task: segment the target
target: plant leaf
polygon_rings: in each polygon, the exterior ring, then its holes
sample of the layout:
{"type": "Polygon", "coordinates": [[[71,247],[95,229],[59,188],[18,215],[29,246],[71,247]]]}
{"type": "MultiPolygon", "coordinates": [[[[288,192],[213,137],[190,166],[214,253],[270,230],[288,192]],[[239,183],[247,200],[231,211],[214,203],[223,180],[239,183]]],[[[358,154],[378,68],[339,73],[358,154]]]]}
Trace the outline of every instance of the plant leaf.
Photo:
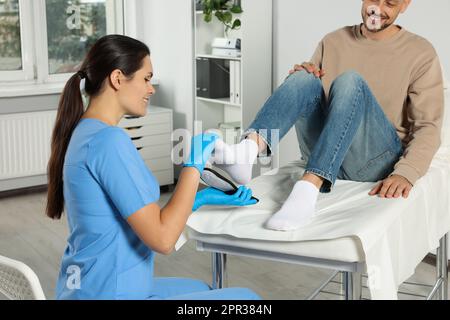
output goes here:
{"type": "Polygon", "coordinates": [[[232,29],[237,29],[241,27],[241,21],[238,19],[237,19],[233,22],[232,29]]]}
{"type": "Polygon", "coordinates": [[[208,13],[204,15],[204,21],[208,23],[211,22],[212,18],[212,14],[210,13],[208,13]]]}
{"type": "Polygon", "coordinates": [[[231,12],[235,14],[239,14],[243,13],[243,11],[241,7],[242,6],[237,5],[233,5],[233,6],[230,10],[231,12]]]}
{"type": "Polygon", "coordinates": [[[224,22],[224,17],[222,11],[217,11],[216,10],[215,15],[219,20],[219,21],[224,22]]]}
{"type": "Polygon", "coordinates": [[[212,3],[211,1],[213,0],[202,0],[203,12],[206,16],[206,14],[211,14],[212,10],[212,3]]]}
{"type": "Polygon", "coordinates": [[[221,22],[225,25],[227,31],[230,29],[236,29],[241,27],[241,20],[237,19],[233,21],[233,14],[239,14],[243,12],[242,7],[236,4],[230,0],[202,0],[204,17],[204,21],[208,23],[212,21],[214,15],[221,22]]]}
{"type": "Polygon", "coordinates": [[[230,23],[232,22],[232,18],[233,18],[231,13],[228,11],[227,11],[223,13],[223,19],[226,23],[230,23]]]}
{"type": "Polygon", "coordinates": [[[221,4],[220,4],[222,9],[227,9],[227,2],[228,4],[229,0],[221,0],[221,4]]]}
{"type": "Polygon", "coordinates": [[[212,0],[213,2],[213,6],[214,10],[221,10],[222,8],[222,0],[212,0]]]}

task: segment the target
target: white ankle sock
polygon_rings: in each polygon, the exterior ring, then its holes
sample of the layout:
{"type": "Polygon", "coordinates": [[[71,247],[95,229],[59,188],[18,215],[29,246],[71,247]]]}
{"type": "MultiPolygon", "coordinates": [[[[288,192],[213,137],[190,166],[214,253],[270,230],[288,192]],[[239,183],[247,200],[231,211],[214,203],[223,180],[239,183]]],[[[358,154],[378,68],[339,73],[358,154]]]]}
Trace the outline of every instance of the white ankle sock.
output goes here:
{"type": "Polygon", "coordinates": [[[315,212],[316,203],[318,198],[319,190],[315,185],[307,181],[298,181],[295,185],[291,193],[282,207],[275,215],[266,222],[266,228],[279,231],[292,231],[308,224],[315,212]]]}
{"type": "Polygon", "coordinates": [[[257,144],[255,141],[248,139],[243,140],[240,144],[232,145],[227,145],[224,141],[220,139],[216,141],[214,156],[211,160],[211,163],[228,173],[235,182],[239,184],[244,185],[250,182],[252,178],[252,171],[253,165],[258,155],[259,149],[257,144]]]}

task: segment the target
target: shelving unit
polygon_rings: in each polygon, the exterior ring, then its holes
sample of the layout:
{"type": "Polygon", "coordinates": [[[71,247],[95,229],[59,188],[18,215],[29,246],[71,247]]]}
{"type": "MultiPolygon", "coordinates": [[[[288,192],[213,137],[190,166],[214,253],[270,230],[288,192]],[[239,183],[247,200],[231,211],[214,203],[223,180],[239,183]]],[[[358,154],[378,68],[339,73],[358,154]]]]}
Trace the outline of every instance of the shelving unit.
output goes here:
{"type": "Polygon", "coordinates": [[[196,57],[199,58],[209,58],[216,59],[231,60],[240,61],[243,60],[239,57],[235,57],[237,58],[223,56],[208,54],[197,54],[196,57]]]}
{"type": "Polygon", "coordinates": [[[229,31],[228,38],[241,38],[241,57],[228,57],[212,55],[212,43],[215,38],[225,38],[225,26],[214,17],[210,23],[206,23],[203,19],[203,11],[196,11],[195,0],[193,1],[194,40],[194,111],[194,128],[198,131],[209,129],[218,129],[222,123],[226,126],[239,124],[239,127],[232,132],[222,130],[227,143],[238,143],[242,131],[249,126],[264,103],[271,94],[272,90],[272,0],[241,0],[243,13],[235,16],[241,20],[243,26],[238,30],[229,31]],[[221,59],[225,61],[225,66],[229,66],[231,61],[240,61],[240,103],[233,103],[231,97],[215,99],[206,98],[197,96],[197,58],[221,59]]]}
{"type": "Polygon", "coordinates": [[[228,106],[241,107],[241,104],[232,103],[230,100],[230,98],[224,98],[212,99],[200,97],[195,98],[200,101],[202,101],[210,103],[214,103],[228,106]]]}

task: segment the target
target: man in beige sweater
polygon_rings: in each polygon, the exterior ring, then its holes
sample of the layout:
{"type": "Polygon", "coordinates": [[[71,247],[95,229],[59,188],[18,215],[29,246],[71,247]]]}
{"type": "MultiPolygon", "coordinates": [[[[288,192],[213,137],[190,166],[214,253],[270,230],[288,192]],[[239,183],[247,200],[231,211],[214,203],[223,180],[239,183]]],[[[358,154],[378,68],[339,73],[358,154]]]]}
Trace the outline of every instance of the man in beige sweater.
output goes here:
{"type": "Polygon", "coordinates": [[[329,192],[337,179],[370,182],[380,181],[370,192],[371,196],[377,195],[383,198],[407,198],[416,181],[426,174],[432,160],[439,147],[444,105],[442,76],[439,59],[432,45],[426,40],[394,24],[399,15],[407,10],[411,0],[362,0],[362,24],[343,28],[329,34],[321,41],[310,62],[295,66],[286,80],[267,101],[245,134],[246,139],[238,145],[229,146],[219,142],[216,147],[216,165],[229,173],[235,181],[244,184],[251,180],[251,167],[258,153],[275,149],[278,142],[273,133],[279,133],[280,140],[295,124],[302,156],[308,161],[305,174],[297,184],[283,206],[266,224],[269,229],[285,231],[294,230],[307,224],[314,214],[318,192],[329,192]],[[246,161],[236,161],[240,156],[246,154],[246,161]]]}

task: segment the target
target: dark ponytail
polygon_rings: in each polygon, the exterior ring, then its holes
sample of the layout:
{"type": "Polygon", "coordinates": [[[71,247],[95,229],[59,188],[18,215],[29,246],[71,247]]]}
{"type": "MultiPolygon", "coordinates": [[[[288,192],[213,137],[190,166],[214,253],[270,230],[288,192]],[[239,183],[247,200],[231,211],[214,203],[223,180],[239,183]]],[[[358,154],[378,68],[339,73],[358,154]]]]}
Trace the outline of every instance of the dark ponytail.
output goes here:
{"type": "Polygon", "coordinates": [[[47,169],[48,183],[46,214],[53,219],[60,219],[64,210],[63,177],[63,172],[65,157],[72,134],[84,113],[84,108],[80,88],[81,79],[85,79],[85,92],[92,98],[101,93],[105,81],[114,70],[120,69],[126,77],[132,78],[135,72],[142,68],[144,58],[150,55],[150,50],[144,43],[128,37],[119,35],[108,35],[98,40],[89,51],[79,71],[71,77],[65,86],[59,102],[57,117],[52,136],[51,147],[51,154],[47,169]]]}

